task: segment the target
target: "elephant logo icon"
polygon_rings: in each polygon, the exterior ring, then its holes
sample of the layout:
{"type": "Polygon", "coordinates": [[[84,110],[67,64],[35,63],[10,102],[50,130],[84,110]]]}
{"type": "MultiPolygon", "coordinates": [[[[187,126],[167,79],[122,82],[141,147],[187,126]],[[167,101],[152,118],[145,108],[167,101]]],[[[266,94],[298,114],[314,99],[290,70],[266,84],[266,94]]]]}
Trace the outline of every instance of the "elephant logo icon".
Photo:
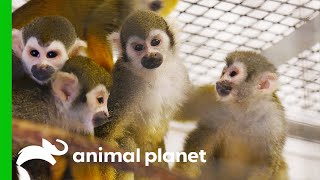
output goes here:
{"type": "Polygon", "coordinates": [[[68,151],[68,145],[63,141],[59,139],[55,140],[60,143],[64,146],[63,150],[58,150],[55,145],[53,145],[48,141],[46,139],[42,139],[42,146],[31,145],[24,148],[19,152],[19,156],[16,162],[20,180],[30,180],[30,177],[27,171],[22,167],[20,166],[25,162],[31,160],[37,159],[46,161],[53,165],[57,162],[56,161],[53,156],[53,155],[57,156],[61,156],[67,153],[68,151]]]}

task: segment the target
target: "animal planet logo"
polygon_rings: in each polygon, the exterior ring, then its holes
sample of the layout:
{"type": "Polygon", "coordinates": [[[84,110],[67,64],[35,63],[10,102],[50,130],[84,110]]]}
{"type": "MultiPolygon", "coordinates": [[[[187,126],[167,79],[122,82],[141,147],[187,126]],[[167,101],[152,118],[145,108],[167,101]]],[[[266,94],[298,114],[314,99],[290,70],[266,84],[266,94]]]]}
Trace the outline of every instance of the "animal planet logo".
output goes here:
{"type": "Polygon", "coordinates": [[[27,171],[22,167],[20,166],[25,162],[31,160],[37,159],[46,161],[53,165],[57,162],[56,161],[53,156],[53,155],[57,156],[61,156],[67,153],[68,151],[68,145],[63,141],[59,139],[55,140],[60,143],[64,146],[64,149],[60,151],[60,150],[57,149],[55,145],[53,145],[48,141],[46,139],[42,139],[42,146],[36,146],[34,145],[28,146],[24,148],[19,152],[19,156],[16,162],[20,180],[30,180],[30,177],[27,171]]]}

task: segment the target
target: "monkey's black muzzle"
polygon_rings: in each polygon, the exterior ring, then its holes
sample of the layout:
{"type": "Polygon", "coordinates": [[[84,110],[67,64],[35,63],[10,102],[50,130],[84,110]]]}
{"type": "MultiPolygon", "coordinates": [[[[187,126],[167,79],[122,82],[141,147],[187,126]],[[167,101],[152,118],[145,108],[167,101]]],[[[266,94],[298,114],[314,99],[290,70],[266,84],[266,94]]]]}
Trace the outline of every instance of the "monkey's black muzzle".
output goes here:
{"type": "Polygon", "coordinates": [[[31,69],[32,74],[37,80],[41,81],[45,81],[49,79],[55,71],[55,70],[52,66],[48,65],[40,64],[36,64],[38,65],[33,65],[31,69]]]}
{"type": "Polygon", "coordinates": [[[101,112],[98,112],[94,115],[93,119],[93,123],[94,127],[97,127],[102,125],[109,121],[108,117],[110,116],[105,112],[103,111],[99,111],[101,112]]]}
{"type": "Polygon", "coordinates": [[[159,53],[151,53],[147,56],[145,56],[143,57],[141,62],[142,66],[148,69],[152,69],[157,68],[162,64],[163,60],[163,56],[159,53]]]}
{"type": "Polygon", "coordinates": [[[231,88],[231,83],[227,81],[218,81],[216,84],[216,89],[219,95],[223,97],[226,96],[227,96],[231,93],[232,87],[231,88]]]}

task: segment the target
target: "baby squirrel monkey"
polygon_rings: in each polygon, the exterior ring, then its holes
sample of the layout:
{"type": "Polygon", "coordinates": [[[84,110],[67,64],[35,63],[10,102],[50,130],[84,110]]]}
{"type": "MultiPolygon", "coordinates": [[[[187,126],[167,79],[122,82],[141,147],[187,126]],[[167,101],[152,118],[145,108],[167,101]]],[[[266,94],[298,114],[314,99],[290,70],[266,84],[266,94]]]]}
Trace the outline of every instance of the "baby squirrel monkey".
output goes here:
{"type": "MultiPolygon", "coordinates": [[[[27,77],[17,80],[13,87],[12,96],[12,116],[16,118],[29,120],[34,122],[47,124],[60,127],[72,132],[79,133],[85,135],[93,135],[94,127],[100,126],[108,120],[108,111],[107,102],[109,94],[109,90],[112,83],[110,74],[103,68],[88,58],[80,56],[69,59],[64,66],[59,72],[55,73],[51,81],[51,88],[46,86],[41,86],[27,77]]],[[[44,161],[27,161],[23,166],[30,172],[31,177],[35,179],[49,179],[50,173],[49,168],[44,161]]],[[[76,179],[86,178],[88,172],[92,180],[92,171],[99,171],[95,165],[76,165],[71,163],[72,176],[76,179]],[[89,168],[91,170],[85,170],[89,168]]],[[[62,157],[56,157],[58,165],[53,167],[53,175],[52,179],[61,179],[64,174],[64,164],[68,161],[62,157]]],[[[16,147],[13,152],[18,152],[20,147],[16,147]]]]}
{"type": "Polygon", "coordinates": [[[125,18],[134,11],[141,9],[145,10],[149,9],[159,13],[164,16],[168,15],[174,8],[179,0],[89,0],[91,1],[83,0],[74,1],[70,0],[31,0],[12,13],[12,18],[13,28],[21,28],[37,17],[51,15],[57,15],[66,17],[75,27],[78,37],[87,41],[88,45],[87,53],[89,57],[110,71],[113,66],[112,49],[106,38],[109,35],[113,32],[118,30],[125,18]]]}
{"type": "Polygon", "coordinates": [[[40,84],[44,84],[48,83],[52,76],[57,70],[61,69],[67,60],[72,57],[85,54],[86,43],[82,40],[78,39],[75,30],[73,26],[66,18],[58,16],[46,16],[44,17],[40,17],[35,19],[20,30],[16,29],[12,29],[12,36],[13,44],[12,42],[13,58],[13,80],[21,78],[24,74],[28,74],[33,80],[40,84]]]}
{"type": "MultiPolygon", "coordinates": [[[[165,150],[164,137],[168,128],[168,123],[174,113],[186,98],[186,92],[189,86],[187,71],[178,55],[178,51],[174,32],[162,17],[151,11],[138,11],[127,18],[121,29],[117,40],[120,56],[115,65],[113,72],[113,84],[108,102],[112,121],[105,124],[95,129],[95,135],[102,138],[109,142],[113,142],[114,146],[122,148],[128,151],[136,151],[136,148],[140,148],[142,155],[146,152],[157,152],[158,148],[165,150]]],[[[167,164],[162,165],[168,168],[167,164]]]]}
{"type": "MultiPolygon", "coordinates": [[[[255,179],[259,180],[266,179],[288,179],[287,174],[287,167],[283,157],[282,152],[286,137],[286,124],[283,108],[275,93],[277,86],[277,79],[276,68],[264,57],[254,52],[242,51],[237,51],[228,55],[226,59],[226,65],[219,80],[215,86],[209,86],[198,89],[197,95],[204,100],[203,107],[196,107],[198,104],[194,104],[196,116],[192,117],[187,114],[192,119],[199,118],[198,127],[187,137],[184,149],[185,152],[196,152],[203,149],[207,154],[205,164],[200,162],[195,163],[185,162],[175,163],[174,170],[194,178],[205,179],[255,179]]],[[[186,108],[192,111],[192,104],[188,104],[186,108]]],[[[191,103],[197,102],[193,97],[191,103]]]]}
{"type": "MultiPolygon", "coordinates": [[[[59,99],[62,99],[62,103],[58,109],[62,112],[67,109],[67,112],[61,116],[58,122],[54,122],[54,124],[67,129],[76,133],[94,135],[94,128],[99,126],[107,122],[109,117],[107,102],[110,93],[109,92],[112,84],[111,75],[101,66],[92,61],[91,59],[79,56],[68,61],[59,73],[57,73],[51,83],[54,96],[59,99]],[[69,120],[63,119],[67,116],[69,120]]],[[[79,180],[86,179],[99,180],[99,166],[92,164],[79,164],[69,161],[69,163],[72,179],[79,180]]],[[[58,157],[60,161],[60,167],[53,166],[52,169],[53,175],[51,176],[52,180],[60,180],[65,175],[66,171],[63,166],[63,162],[68,166],[67,158],[62,157],[58,157]]]]}

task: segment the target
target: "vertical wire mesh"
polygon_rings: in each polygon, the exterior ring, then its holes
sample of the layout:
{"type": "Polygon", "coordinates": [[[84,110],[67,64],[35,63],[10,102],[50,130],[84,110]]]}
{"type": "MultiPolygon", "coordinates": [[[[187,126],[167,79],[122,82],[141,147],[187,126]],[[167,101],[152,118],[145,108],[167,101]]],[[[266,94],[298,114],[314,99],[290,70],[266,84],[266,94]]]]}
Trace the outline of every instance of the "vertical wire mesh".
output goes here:
{"type": "MultiPolygon", "coordinates": [[[[214,83],[218,78],[224,65],[223,60],[228,53],[235,50],[252,50],[260,52],[270,47],[289,35],[305,23],[319,15],[320,9],[320,1],[316,0],[230,0],[223,1],[213,0],[181,0],[176,9],[172,14],[173,18],[177,19],[182,29],[181,55],[189,71],[190,78],[194,84],[199,85],[210,83],[214,83]]],[[[320,114],[319,71],[320,56],[319,58],[319,44],[317,44],[286,63],[279,67],[280,79],[281,85],[278,93],[287,111],[292,111],[301,110],[300,113],[309,113],[318,118],[320,114]],[[288,72],[292,72],[289,77],[288,72]],[[293,69],[299,69],[294,72],[293,69]]]]}

